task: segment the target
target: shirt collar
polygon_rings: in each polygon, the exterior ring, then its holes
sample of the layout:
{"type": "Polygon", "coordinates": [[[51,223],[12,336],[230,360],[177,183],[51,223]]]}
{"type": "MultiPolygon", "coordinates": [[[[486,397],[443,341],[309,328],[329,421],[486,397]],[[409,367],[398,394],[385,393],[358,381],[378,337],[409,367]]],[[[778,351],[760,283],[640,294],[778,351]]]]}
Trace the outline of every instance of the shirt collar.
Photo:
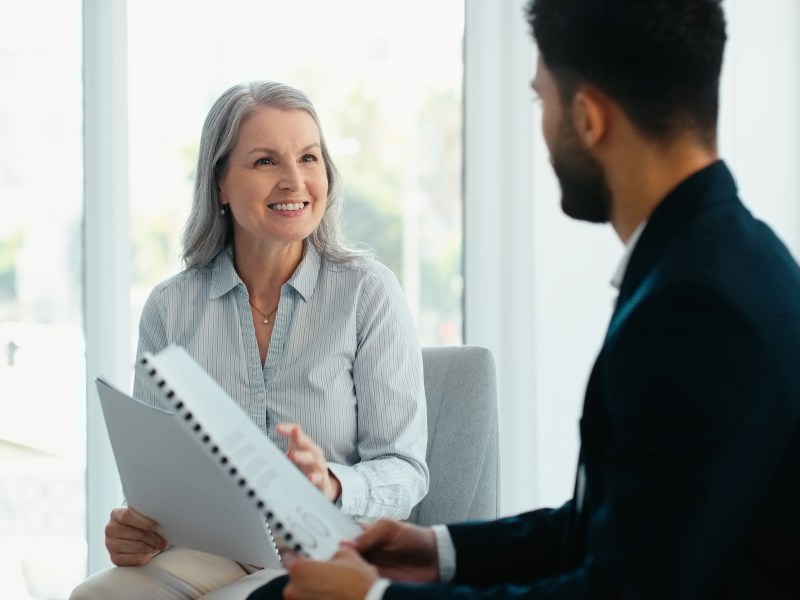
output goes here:
{"type": "Polygon", "coordinates": [[[612,287],[619,289],[622,283],[630,258],[637,243],[648,221],[644,220],[636,229],[629,239],[625,247],[625,251],[611,280],[612,287]]]}
{"type": "Polygon", "coordinates": [[[231,244],[222,251],[218,254],[212,263],[212,275],[211,286],[209,296],[211,299],[218,298],[226,294],[236,286],[243,283],[234,268],[233,251],[231,244]]]}
{"type": "MultiPolygon", "coordinates": [[[[304,246],[304,255],[299,265],[286,284],[290,286],[306,301],[313,295],[322,261],[320,256],[313,244],[306,242],[304,246]]],[[[233,257],[233,249],[230,245],[217,255],[212,264],[212,278],[209,298],[220,298],[238,285],[243,283],[235,269],[233,257]]]]}
{"type": "Polygon", "coordinates": [[[322,259],[314,245],[306,241],[304,244],[304,255],[296,270],[286,283],[294,288],[306,302],[313,295],[322,263],[322,259]]]}

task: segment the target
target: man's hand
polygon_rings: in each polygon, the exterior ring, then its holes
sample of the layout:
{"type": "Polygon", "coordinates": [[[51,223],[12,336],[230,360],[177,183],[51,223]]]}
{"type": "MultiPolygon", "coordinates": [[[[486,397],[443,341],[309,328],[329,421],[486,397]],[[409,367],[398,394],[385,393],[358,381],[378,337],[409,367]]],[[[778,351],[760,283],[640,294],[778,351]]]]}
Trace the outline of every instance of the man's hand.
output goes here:
{"type": "Polygon", "coordinates": [[[316,561],[294,556],[288,563],[288,576],[289,582],[285,588],[283,594],[285,600],[363,600],[372,585],[379,577],[377,570],[366,562],[352,549],[344,546],[328,561],[316,561]]]}
{"type": "Polygon", "coordinates": [[[167,548],[169,544],[157,533],[158,523],[142,515],[129,507],[120,507],[112,510],[110,519],[105,529],[105,543],[112,562],[118,566],[136,566],[148,564],[154,554],[167,548]]]}
{"type": "Polygon", "coordinates": [[[381,576],[396,581],[427,583],[439,582],[439,570],[438,553],[435,535],[432,529],[420,527],[409,523],[383,519],[367,527],[361,535],[348,544],[366,560],[377,568],[381,576]]]}
{"type": "Polygon", "coordinates": [[[299,425],[290,423],[281,423],[276,426],[276,432],[289,439],[289,446],[287,452],[287,456],[326,497],[332,501],[336,501],[341,494],[341,483],[329,469],[322,449],[305,433],[299,425]]]}

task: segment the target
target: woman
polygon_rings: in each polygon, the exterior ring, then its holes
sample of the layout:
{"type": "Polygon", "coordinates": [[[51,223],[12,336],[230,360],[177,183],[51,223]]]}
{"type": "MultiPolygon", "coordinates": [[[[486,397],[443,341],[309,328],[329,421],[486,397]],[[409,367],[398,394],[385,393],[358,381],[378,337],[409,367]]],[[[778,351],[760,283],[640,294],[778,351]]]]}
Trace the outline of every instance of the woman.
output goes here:
{"type": "MultiPolygon", "coordinates": [[[[217,381],[324,494],[354,518],[367,522],[382,517],[404,519],[427,491],[428,474],[425,462],[426,420],[420,347],[399,283],[386,267],[342,245],[336,215],[341,192],[338,174],[329,155],[314,107],[302,91],[274,82],[258,82],[231,87],[213,104],[202,131],[193,207],[182,236],[185,271],[159,284],[148,298],[141,317],[138,352],[157,352],[173,342],[184,347],[217,381]]],[[[158,533],[156,523],[128,507],[114,509],[106,529],[106,544],[114,565],[138,567],[133,569],[112,568],[87,579],[70,598],[221,598],[253,590],[271,575],[228,559],[169,545],[158,533]]],[[[159,403],[137,377],[133,396],[152,403],[159,403]]]]}

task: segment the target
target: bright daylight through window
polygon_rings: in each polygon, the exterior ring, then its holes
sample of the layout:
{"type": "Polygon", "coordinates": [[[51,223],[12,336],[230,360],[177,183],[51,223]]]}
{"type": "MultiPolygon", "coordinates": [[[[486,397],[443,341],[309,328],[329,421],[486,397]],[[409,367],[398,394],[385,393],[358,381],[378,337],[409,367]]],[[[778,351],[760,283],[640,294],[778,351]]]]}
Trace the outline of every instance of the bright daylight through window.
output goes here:
{"type": "Polygon", "coordinates": [[[79,1],[51,0],[36,4],[14,3],[14,18],[0,18],[0,141],[0,196],[3,200],[3,215],[0,219],[0,597],[10,600],[62,598],[85,569],[84,426],[85,389],[81,278],[82,160],[81,121],[81,9],[79,1]]]}

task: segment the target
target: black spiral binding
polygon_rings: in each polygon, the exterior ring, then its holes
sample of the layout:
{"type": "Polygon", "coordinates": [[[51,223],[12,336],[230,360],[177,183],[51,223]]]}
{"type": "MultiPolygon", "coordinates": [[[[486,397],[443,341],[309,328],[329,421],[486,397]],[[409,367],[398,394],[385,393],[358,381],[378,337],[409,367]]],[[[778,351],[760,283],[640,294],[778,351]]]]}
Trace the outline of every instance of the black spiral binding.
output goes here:
{"type": "MultiPolygon", "coordinates": [[[[276,519],[274,514],[251,486],[246,493],[247,497],[252,500],[257,510],[262,514],[267,524],[271,542],[278,556],[282,558],[272,530],[279,532],[282,538],[287,544],[291,543],[293,536],[284,528],[283,523],[276,519]]],[[[201,423],[195,422],[191,429],[200,436],[204,445],[212,455],[218,459],[220,464],[232,478],[237,476],[238,472],[235,466],[226,467],[230,462],[228,457],[221,453],[220,449],[216,444],[212,444],[211,438],[203,429],[201,423]]],[[[191,412],[185,409],[185,405],[172,389],[165,389],[166,381],[162,379],[157,384],[162,391],[166,400],[171,403],[177,414],[184,419],[187,423],[191,423],[194,418],[191,412]]],[[[291,549],[295,552],[306,555],[302,545],[295,542],[291,549]]],[[[240,488],[248,488],[248,481],[243,477],[239,477],[237,483],[240,488]]],[[[148,371],[149,377],[156,379],[157,369],[151,367],[148,371]]],[[[142,357],[140,361],[142,365],[148,366],[148,357],[142,357]]]]}

